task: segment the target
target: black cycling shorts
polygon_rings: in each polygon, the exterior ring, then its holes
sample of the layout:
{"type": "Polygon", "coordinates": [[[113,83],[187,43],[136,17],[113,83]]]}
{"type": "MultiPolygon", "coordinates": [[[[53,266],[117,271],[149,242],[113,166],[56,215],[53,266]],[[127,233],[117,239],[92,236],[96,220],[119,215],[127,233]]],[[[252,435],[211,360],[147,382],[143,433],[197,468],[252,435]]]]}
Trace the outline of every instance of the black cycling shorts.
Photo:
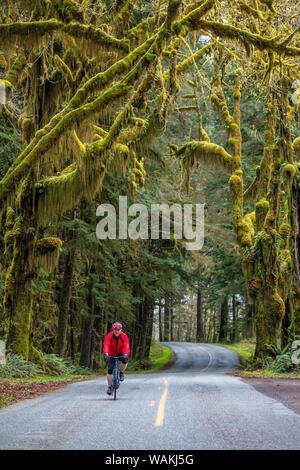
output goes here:
{"type": "MultiPolygon", "coordinates": [[[[107,362],[108,368],[108,374],[113,374],[113,370],[115,365],[115,359],[111,357],[108,358],[108,364],[107,362]]],[[[124,364],[128,362],[124,359],[124,358],[122,354],[121,354],[119,355],[118,356],[118,360],[122,362],[124,364]]]]}

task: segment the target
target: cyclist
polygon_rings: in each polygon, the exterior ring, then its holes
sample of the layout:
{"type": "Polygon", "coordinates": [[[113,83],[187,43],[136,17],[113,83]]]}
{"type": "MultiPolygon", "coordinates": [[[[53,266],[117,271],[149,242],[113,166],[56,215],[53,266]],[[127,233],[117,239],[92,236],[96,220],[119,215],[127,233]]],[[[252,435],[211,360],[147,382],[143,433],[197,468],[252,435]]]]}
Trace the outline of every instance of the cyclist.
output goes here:
{"type": "Polygon", "coordinates": [[[122,363],[120,367],[120,381],[124,381],[124,372],[127,366],[128,362],[128,358],[130,350],[130,346],[128,336],[122,332],[122,323],[116,322],[112,325],[113,331],[108,334],[105,339],[103,348],[104,356],[108,366],[108,371],[107,375],[108,387],[107,394],[112,396],[113,392],[112,385],[113,371],[115,363],[114,359],[108,356],[116,356],[120,357],[122,363]]]}

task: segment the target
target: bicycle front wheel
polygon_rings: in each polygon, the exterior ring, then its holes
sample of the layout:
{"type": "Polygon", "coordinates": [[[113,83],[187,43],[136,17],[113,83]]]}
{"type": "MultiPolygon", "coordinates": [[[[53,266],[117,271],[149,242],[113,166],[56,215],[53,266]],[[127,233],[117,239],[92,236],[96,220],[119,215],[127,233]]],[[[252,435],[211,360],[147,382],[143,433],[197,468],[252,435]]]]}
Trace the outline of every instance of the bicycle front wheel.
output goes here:
{"type": "Polygon", "coordinates": [[[115,385],[114,390],[114,400],[116,400],[117,387],[115,385]]]}

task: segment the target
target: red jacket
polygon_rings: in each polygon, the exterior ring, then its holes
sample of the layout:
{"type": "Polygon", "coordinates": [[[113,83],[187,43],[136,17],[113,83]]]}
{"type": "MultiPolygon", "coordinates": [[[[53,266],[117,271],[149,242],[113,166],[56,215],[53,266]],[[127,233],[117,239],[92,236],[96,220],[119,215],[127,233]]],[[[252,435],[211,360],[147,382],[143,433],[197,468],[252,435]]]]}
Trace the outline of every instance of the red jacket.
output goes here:
{"type": "Polygon", "coordinates": [[[128,336],[124,333],[122,331],[119,337],[118,344],[116,341],[116,336],[115,336],[113,331],[106,336],[106,337],[104,341],[103,353],[108,354],[113,356],[117,356],[122,353],[123,353],[129,356],[130,350],[130,346],[128,336]]]}

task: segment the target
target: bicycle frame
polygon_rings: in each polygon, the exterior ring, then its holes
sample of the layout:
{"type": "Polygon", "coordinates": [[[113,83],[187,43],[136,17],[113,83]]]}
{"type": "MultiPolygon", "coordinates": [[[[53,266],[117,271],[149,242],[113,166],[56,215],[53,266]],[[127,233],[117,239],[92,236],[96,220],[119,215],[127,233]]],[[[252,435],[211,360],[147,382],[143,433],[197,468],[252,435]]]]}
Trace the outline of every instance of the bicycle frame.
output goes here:
{"type": "Polygon", "coordinates": [[[115,359],[115,363],[113,371],[113,376],[112,385],[114,392],[114,400],[116,400],[116,392],[119,387],[120,384],[119,375],[118,360],[120,360],[120,357],[116,356],[108,356],[111,358],[115,359]]]}

